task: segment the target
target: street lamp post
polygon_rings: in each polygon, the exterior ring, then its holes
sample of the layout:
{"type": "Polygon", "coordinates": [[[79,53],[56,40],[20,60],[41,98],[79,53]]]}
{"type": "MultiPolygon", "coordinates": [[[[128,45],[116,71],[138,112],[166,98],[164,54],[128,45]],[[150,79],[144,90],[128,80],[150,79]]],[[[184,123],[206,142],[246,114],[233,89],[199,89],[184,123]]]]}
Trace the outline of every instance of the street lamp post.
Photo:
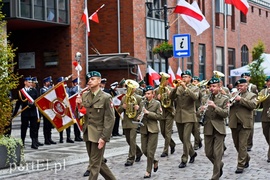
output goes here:
{"type": "MultiPolygon", "coordinates": [[[[167,21],[167,17],[168,9],[172,9],[176,8],[174,7],[170,7],[168,8],[167,5],[167,0],[165,0],[163,7],[164,8],[158,9],[152,9],[153,0],[146,0],[145,4],[146,4],[147,7],[150,12],[157,11],[163,11],[164,13],[164,31],[165,29],[164,33],[165,37],[164,38],[165,42],[168,42],[168,38],[167,37],[168,33],[168,29],[170,28],[167,21]]],[[[165,57],[165,71],[168,72],[169,65],[168,62],[168,57],[165,57]]]]}

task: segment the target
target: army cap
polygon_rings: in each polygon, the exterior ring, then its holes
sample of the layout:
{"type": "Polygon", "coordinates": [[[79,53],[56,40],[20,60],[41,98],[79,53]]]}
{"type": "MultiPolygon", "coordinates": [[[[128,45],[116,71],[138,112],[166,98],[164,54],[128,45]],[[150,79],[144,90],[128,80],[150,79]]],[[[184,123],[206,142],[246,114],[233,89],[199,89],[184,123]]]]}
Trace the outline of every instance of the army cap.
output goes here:
{"type": "Polygon", "coordinates": [[[220,79],[215,77],[211,78],[208,82],[207,85],[215,84],[220,82],[220,79]]]}
{"type": "Polygon", "coordinates": [[[101,74],[99,72],[95,71],[90,71],[92,72],[87,73],[86,77],[88,78],[95,77],[101,77],[101,74]]]}
{"type": "Polygon", "coordinates": [[[270,76],[267,76],[265,81],[270,81],[270,76]]]}
{"type": "Polygon", "coordinates": [[[72,80],[72,83],[78,83],[78,78],[76,78],[72,80]]]}
{"type": "Polygon", "coordinates": [[[147,85],[145,89],[145,92],[152,90],[154,90],[154,89],[151,85],[147,85]]]}
{"type": "Polygon", "coordinates": [[[125,83],[125,79],[123,78],[119,83],[119,85],[123,85],[125,83]]]}
{"type": "Polygon", "coordinates": [[[241,74],[241,78],[244,78],[242,77],[246,76],[250,77],[251,76],[249,72],[246,72],[241,74]]]}
{"type": "Polygon", "coordinates": [[[44,84],[45,83],[48,82],[52,82],[52,77],[50,76],[43,79],[44,84]]]}
{"type": "Polygon", "coordinates": [[[187,70],[183,72],[182,71],[181,77],[185,75],[193,76],[191,75],[193,74],[189,71],[187,70]]]}
{"type": "Polygon", "coordinates": [[[104,84],[108,81],[107,80],[106,78],[102,78],[101,81],[102,84],[104,84]]]}
{"type": "Polygon", "coordinates": [[[195,76],[191,79],[199,81],[200,83],[200,78],[197,76],[195,76]]]}
{"type": "Polygon", "coordinates": [[[32,82],[32,78],[30,77],[26,77],[25,76],[24,81],[27,81],[32,82]]]}
{"type": "Polygon", "coordinates": [[[237,84],[247,83],[247,80],[243,78],[240,79],[235,82],[235,86],[239,85],[237,84]]]}
{"type": "Polygon", "coordinates": [[[65,80],[66,79],[62,76],[63,77],[59,77],[57,80],[57,83],[61,82],[65,80]]]}
{"type": "Polygon", "coordinates": [[[142,80],[138,82],[140,86],[144,84],[146,83],[144,82],[146,81],[142,80]]]}
{"type": "Polygon", "coordinates": [[[37,77],[32,77],[32,82],[34,83],[38,83],[37,77]]]}

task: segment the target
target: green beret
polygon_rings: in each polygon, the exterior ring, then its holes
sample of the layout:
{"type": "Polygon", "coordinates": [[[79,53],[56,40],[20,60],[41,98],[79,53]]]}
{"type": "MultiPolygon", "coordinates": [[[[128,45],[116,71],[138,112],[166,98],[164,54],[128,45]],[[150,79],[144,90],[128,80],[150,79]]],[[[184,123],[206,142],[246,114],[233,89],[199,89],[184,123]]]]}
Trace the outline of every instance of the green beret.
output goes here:
{"type": "Polygon", "coordinates": [[[240,79],[235,82],[235,86],[239,85],[237,84],[247,83],[247,80],[243,78],[240,79]]]}
{"type": "Polygon", "coordinates": [[[208,82],[207,85],[215,84],[220,82],[220,79],[215,77],[211,78],[208,82]]]}
{"type": "Polygon", "coordinates": [[[197,76],[195,76],[191,79],[199,81],[200,83],[200,78],[197,76]]]}
{"type": "Polygon", "coordinates": [[[119,83],[119,85],[123,85],[125,83],[125,79],[123,78],[119,83]]]}
{"type": "Polygon", "coordinates": [[[242,77],[246,76],[250,77],[251,76],[249,72],[246,72],[241,74],[241,78],[244,78],[242,77]]]}
{"type": "Polygon", "coordinates": [[[183,72],[182,71],[181,77],[185,75],[193,76],[191,75],[193,74],[189,71],[187,70],[183,72]]]}
{"type": "Polygon", "coordinates": [[[144,82],[146,81],[142,80],[138,82],[140,86],[144,84],[146,83],[144,82]]]}
{"type": "Polygon", "coordinates": [[[154,89],[151,85],[147,85],[145,89],[145,93],[146,92],[150,90],[154,90],[154,89]]]}
{"type": "Polygon", "coordinates": [[[266,80],[264,81],[270,81],[270,76],[266,77],[266,80]]]}
{"type": "Polygon", "coordinates": [[[90,71],[92,72],[87,73],[86,77],[89,79],[89,78],[94,77],[101,77],[101,74],[99,72],[95,71],[90,71]]]}

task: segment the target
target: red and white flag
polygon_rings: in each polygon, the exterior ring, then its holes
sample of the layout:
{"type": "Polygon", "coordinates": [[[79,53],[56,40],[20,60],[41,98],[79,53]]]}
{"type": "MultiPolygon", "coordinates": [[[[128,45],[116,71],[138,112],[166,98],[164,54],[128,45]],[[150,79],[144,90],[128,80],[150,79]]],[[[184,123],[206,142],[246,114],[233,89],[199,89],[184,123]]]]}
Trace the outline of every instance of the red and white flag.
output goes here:
{"type": "Polygon", "coordinates": [[[120,94],[118,95],[113,97],[112,99],[113,105],[117,108],[121,105],[121,101],[123,97],[125,94],[120,94]]]}
{"type": "Polygon", "coordinates": [[[149,79],[149,85],[154,86],[154,80],[156,84],[159,85],[160,84],[159,80],[161,76],[160,77],[159,73],[157,73],[154,69],[150,68],[152,67],[148,65],[148,69],[149,79]]]}
{"type": "Polygon", "coordinates": [[[138,64],[137,68],[138,66],[138,75],[139,81],[143,80],[143,78],[140,67],[138,64]]]}
{"type": "Polygon", "coordinates": [[[196,31],[197,35],[197,36],[201,34],[204,31],[210,27],[210,26],[205,17],[202,13],[196,1],[194,1],[191,5],[199,11],[197,12],[201,14],[200,15],[204,18],[200,21],[197,19],[191,16],[183,14],[181,14],[182,18],[184,19],[187,24],[188,24],[196,31]]]}
{"type": "Polygon", "coordinates": [[[81,18],[81,20],[85,23],[88,34],[89,37],[90,34],[90,26],[88,18],[88,12],[87,7],[85,7],[84,12],[81,18]]]}
{"type": "Polygon", "coordinates": [[[175,75],[170,65],[168,69],[168,74],[170,75],[169,82],[172,87],[173,85],[173,80],[175,80],[175,75]]]}
{"type": "Polygon", "coordinates": [[[50,121],[57,130],[59,132],[60,132],[67,128],[77,122],[76,121],[73,117],[73,114],[72,114],[68,96],[66,90],[64,86],[64,82],[56,84],[52,89],[51,89],[42,95],[37,99],[35,100],[35,104],[39,109],[42,114],[50,121]]]}
{"type": "Polygon", "coordinates": [[[100,6],[101,7],[97,9],[89,18],[91,20],[97,23],[99,23],[99,21],[98,14],[97,14],[99,10],[105,6],[105,4],[104,4],[100,6]]]}
{"type": "Polygon", "coordinates": [[[74,66],[76,71],[82,71],[82,67],[81,66],[77,61],[73,61],[72,63],[74,66]]]}
{"type": "Polygon", "coordinates": [[[225,3],[228,4],[234,5],[236,8],[246,15],[248,11],[249,5],[247,1],[248,0],[225,0],[225,3]]]}
{"type": "Polygon", "coordinates": [[[203,20],[203,16],[202,16],[200,11],[184,0],[178,0],[177,6],[175,8],[174,13],[184,14],[185,15],[190,16],[198,20],[198,21],[202,21],[203,20]]]}
{"type": "Polygon", "coordinates": [[[181,75],[182,73],[182,71],[179,66],[176,74],[176,79],[182,79],[181,75]]]}

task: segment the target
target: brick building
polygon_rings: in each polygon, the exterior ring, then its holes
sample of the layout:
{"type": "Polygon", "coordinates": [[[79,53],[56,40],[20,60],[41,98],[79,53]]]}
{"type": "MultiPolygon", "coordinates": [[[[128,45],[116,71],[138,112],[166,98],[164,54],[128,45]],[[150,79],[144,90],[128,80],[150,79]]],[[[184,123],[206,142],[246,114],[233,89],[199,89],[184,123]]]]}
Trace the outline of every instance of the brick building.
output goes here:
{"type": "MultiPolygon", "coordinates": [[[[82,52],[81,62],[83,69],[80,78],[84,87],[86,70],[98,70],[108,79],[109,83],[126,78],[136,79],[138,64],[144,76],[146,73],[147,65],[151,65],[156,71],[166,71],[165,60],[152,53],[152,49],[159,43],[165,40],[164,6],[165,0],[154,0],[152,5],[147,7],[144,0],[47,0],[43,1],[31,0],[3,0],[4,4],[3,10],[6,14],[7,26],[7,32],[11,32],[9,40],[17,49],[15,61],[19,63],[15,69],[21,75],[37,76],[41,86],[43,77],[52,76],[55,82],[58,77],[74,74],[73,79],[76,78],[77,73],[72,65],[76,52],[82,52]],[[101,5],[106,4],[98,13],[100,23],[90,22],[91,32],[88,38],[86,34],[86,30],[81,18],[86,1],[89,15],[96,11],[101,5]],[[152,11],[148,9],[160,9],[152,11]]],[[[187,33],[191,35],[191,58],[169,58],[168,62],[175,74],[179,66],[182,70],[190,69],[194,75],[199,76],[203,79],[209,79],[213,74],[213,70],[218,70],[229,76],[229,70],[248,64],[251,60],[251,51],[254,45],[261,39],[266,46],[266,53],[270,53],[270,39],[266,38],[268,36],[270,4],[264,0],[248,0],[250,7],[246,17],[240,11],[229,5],[227,6],[226,17],[224,18],[224,0],[197,0],[199,6],[211,26],[198,37],[192,28],[186,24],[182,18],[177,14],[172,13],[172,8],[177,4],[176,0],[167,1],[168,10],[167,17],[169,27],[167,39],[171,42],[174,34],[187,33]],[[225,45],[225,18],[226,25],[227,47],[225,45]]],[[[234,79],[227,77],[225,82],[233,82],[234,79]]],[[[194,0],[188,0],[190,4],[194,0]]]]}

